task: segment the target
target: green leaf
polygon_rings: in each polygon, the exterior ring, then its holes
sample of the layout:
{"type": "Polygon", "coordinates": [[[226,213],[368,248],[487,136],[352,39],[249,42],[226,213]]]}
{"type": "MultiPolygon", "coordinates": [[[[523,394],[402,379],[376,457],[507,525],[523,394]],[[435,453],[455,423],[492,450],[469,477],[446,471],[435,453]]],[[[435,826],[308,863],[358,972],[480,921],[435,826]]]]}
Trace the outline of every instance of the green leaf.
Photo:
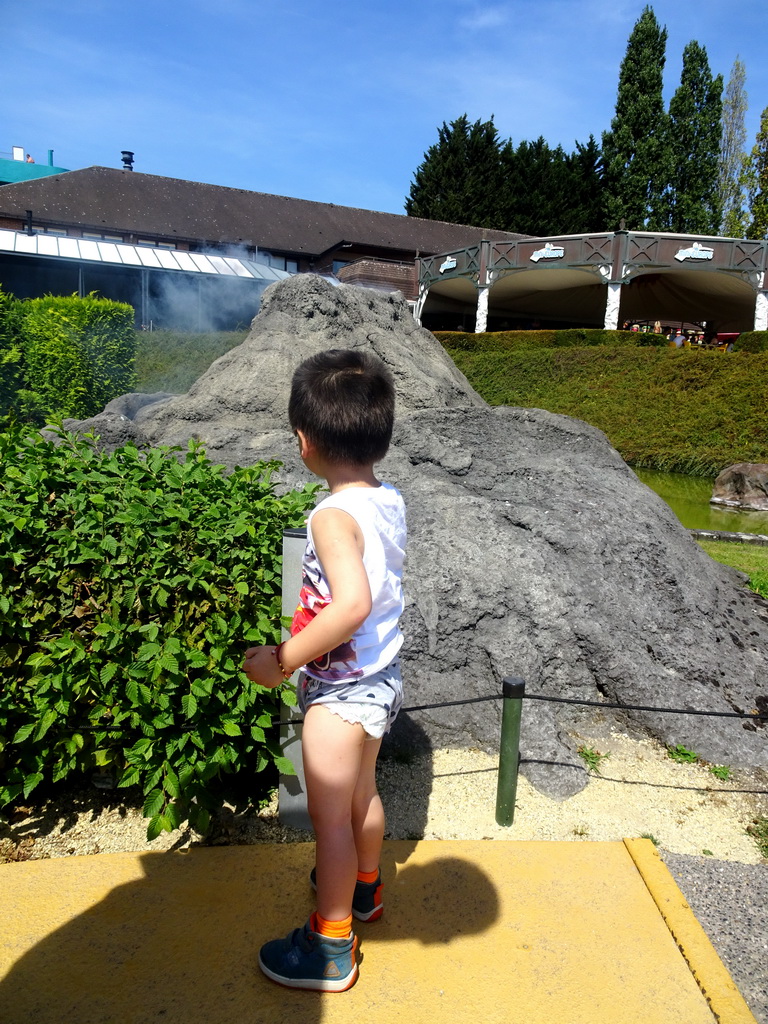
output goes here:
{"type": "Polygon", "coordinates": [[[113,536],[105,536],[101,542],[101,548],[113,556],[117,554],[118,547],[117,542],[113,536]]]}
{"type": "Polygon", "coordinates": [[[43,774],[39,772],[28,775],[25,777],[23,787],[23,794],[26,799],[29,795],[44,778],[43,774]]]}
{"type": "Polygon", "coordinates": [[[129,765],[122,773],[117,783],[117,787],[127,787],[137,785],[140,781],[140,772],[138,767],[129,765]]]}
{"type": "Polygon", "coordinates": [[[37,743],[48,731],[53,723],[56,721],[58,716],[55,710],[51,709],[47,709],[44,713],[37,727],[34,738],[37,743]]]}
{"type": "Polygon", "coordinates": [[[229,736],[238,736],[242,735],[242,731],[238,725],[234,722],[229,720],[224,720],[221,724],[225,734],[229,736]]]}
{"type": "Polygon", "coordinates": [[[287,776],[296,776],[296,771],[291,761],[284,757],[281,756],[274,758],[274,762],[280,773],[287,776]]]}
{"type": "Polygon", "coordinates": [[[119,667],[117,663],[113,662],[109,662],[102,667],[99,674],[100,682],[104,685],[108,684],[117,672],[119,667]]]}
{"type": "Polygon", "coordinates": [[[137,659],[144,662],[149,661],[158,655],[161,649],[160,643],[152,642],[145,642],[141,646],[137,655],[137,659]]]}
{"type": "Polygon", "coordinates": [[[180,788],[179,779],[175,772],[166,764],[163,779],[163,788],[165,792],[173,798],[178,798],[180,794],[180,788]]]}
{"type": "Polygon", "coordinates": [[[12,743],[16,744],[21,743],[29,737],[34,731],[36,727],[36,722],[29,722],[19,728],[13,738],[12,743]]]}
{"type": "Polygon", "coordinates": [[[189,719],[193,718],[197,711],[198,703],[193,693],[183,694],[181,700],[182,710],[187,718],[189,719]]]}
{"type": "Polygon", "coordinates": [[[164,652],[159,659],[160,666],[168,672],[174,674],[178,674],[179,670],[179,664],[177,658],[172,654],[164,652]]]}
{"type": "Polygon", "coordinates": [[[169,818],[165,815],[157,814],[151,818],[147,828],[147,840],[152,841],[158,837],[163,831],[172,831],[173,827],[169,818]]]}
{"type": "Polygon", "coordinates": [[[159,814],[165,803],[165,793],[160,789],[153,789],[146,798],[143,809],[143,816],[151,818],[159,814]]]}
{"type": "Polygon", "coordinates": [[[174,800],[166,809],[165,813],[168,820],[171,824],[173,830],[179,829],[184,819],[184,808],[180,801],[174,800]]]}

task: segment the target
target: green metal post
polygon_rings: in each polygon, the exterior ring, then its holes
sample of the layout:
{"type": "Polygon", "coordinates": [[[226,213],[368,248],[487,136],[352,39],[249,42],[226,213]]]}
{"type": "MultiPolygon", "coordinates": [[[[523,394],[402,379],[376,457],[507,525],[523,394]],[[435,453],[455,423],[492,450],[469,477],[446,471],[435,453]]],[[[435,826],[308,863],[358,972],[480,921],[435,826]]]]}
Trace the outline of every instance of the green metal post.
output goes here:
{"type": "Polygon", "coordinates": [[[496,823],[502,826],[512,826],[514,814],[518,773],[520,729],[522,704],[525,690],[525,681],[517,677],[505,677],[502,682],[503,704],[500,747],[500,754],[496,809],[496,823]]]}

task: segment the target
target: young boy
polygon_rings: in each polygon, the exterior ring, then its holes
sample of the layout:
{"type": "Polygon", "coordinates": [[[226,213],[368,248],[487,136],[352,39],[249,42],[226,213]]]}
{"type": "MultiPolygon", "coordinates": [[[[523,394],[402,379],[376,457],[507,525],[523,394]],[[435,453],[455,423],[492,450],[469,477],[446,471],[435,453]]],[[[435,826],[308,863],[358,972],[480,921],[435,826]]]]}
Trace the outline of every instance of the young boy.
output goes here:
{"type": "Polygon", "coordinates": [[[289,987],[333,991],[346,991],[358,977],[351,915],[363,921],[375,921],[383,912],[379,863],[384,831],[384,812],[376,787],[375,768],[383,734],[390,728],[403,701],[398,654],[403,640],[398,624],[403,608],[401,581],[406,535],[404,502],[395,488],[376,479],[372,467],[386,454],[394,427],[394,379],[379,358],[362,351],[327,350],[304,361],[294,373],[288,414],[306,468],[327,481],[330,493],[309,515],[301,594],[288,640],[277,646],[248,649],[243,668],[249,678],[269,688],[280,685],[302,666],[298,697],[304,716],[302,748],[309,811],[316,836],[316,865],[310,879],[317,892],[317,910],[305,925],[283,939],[269,942],[260,950],[259,966],[269,978],[289,987]]]}

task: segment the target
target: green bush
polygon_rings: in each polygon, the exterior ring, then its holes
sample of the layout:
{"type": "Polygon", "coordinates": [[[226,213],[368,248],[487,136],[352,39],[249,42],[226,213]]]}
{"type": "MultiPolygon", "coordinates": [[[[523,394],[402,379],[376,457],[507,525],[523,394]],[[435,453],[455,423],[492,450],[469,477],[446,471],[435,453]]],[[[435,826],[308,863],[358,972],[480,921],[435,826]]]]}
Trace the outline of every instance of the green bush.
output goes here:
{"type": "Polygon", "coordinates": [[[134,312],[131,306],[91,295],[85,298],[53,296],[29,300],[21,304],[21,336],[25,362],[25,389],[32,394],[43,417],[72,417],[82,419],[96,414],[113,398],[133,390],[135,379],[133,364],[135,349],[134,312]]]}
{"type": "Polygon", "coordinates": [[[280,628],[282,530],[302,522],[316,487],[276,497],[269,478],[277,463],[266,463],[225,475],[223,467],[210,464],[201,447],[192,441],[183,458],[172,448],[140,450],[130,445],[106,455],[90,440],[59,432],[58,443],[15,426],[0,436],[0,667],[0,807],[27,796],[42,782],[55,783],[77,773],[102,769],[115,775],[118,786],[142,786],[150,839],[186,820],[204,832],[215,801],[211,788],[221,773],[258,772],[271,764],[290,771],[268,726],[283,703],[292,703],[290,691],[268,691],[247,680],[239,669],[246,646],[277,641],[280,628]]]}
{"type": "Polygon", "coordinates": [[[734,351],[757,353],[768,351],[768,331],[750,331],[741,333],[734,343],[734,351]]]}
{"type": "Polygon", "coordinates": [[[663,347],[669,344],[665,335],[648,332],[578,328],[558,330],[520,330],[482,333],[448,332],[435,332],[435,337],[450,351],[487,352],[506,351],[513,349],[608,346],[646,346],[663,347]]]}
{"type": "Polygon", "coordinates": [[[219,357],[241,343],[247,335],[247,331],[196,333],[162,329],[150,331],[138,331],[136,335],[136,390],[143,393],[153,393],[161,391],[177,394],[186,393],[192,385],[211,365],[219,357]]]}
{"type": "Polygon", "coordinates": [[[17,403],[17,393],[24,387],[24,369],[22,345],[20,333],[20,303],[12,296],[0,289],[0,420],[5,419],[17,403]]]}
{"type": "Polygon", "coordinates": [[[768,354],[728,353],[696,349],[623,347],[513,349],[505,351],[471,352],[449,348],[453,359],[475,389],[492,405],[536,407],[582,419],[604,431],[625,460],[636,465],[711,477],[727,466],[741,461],[768,462],[768,427],[762,383],[768,375],[768,354]]]}

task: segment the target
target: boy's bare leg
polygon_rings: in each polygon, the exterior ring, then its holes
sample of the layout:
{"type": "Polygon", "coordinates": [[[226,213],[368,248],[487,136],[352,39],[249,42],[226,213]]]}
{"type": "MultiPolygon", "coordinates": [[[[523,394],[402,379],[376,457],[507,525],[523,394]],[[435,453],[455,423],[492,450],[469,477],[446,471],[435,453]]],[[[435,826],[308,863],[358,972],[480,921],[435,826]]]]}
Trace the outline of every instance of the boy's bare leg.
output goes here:
{"type": "Polygon", "coordinates": [[[357,871],[372,872],[379,868],[380,859],[385,827],[385,818],[383,806],[377,790],[376,781],[376,763],[382,740],[367,738],[364,742],[358,779],[353,796],[352,809],[352,824],[357,856],[357,871]]]}
{"type": "Polygon", "coordinates": [[[316,837],[317,910],[322,917],[331,921],[341,921],[350,915],[358,868],[358,857],[352,823],[353,798],[358,783],[365,744],[365,732],[361,724],[351,724],[321,705],[308,708],[303,727],[302,750],[309,811],[316,837]]]}

